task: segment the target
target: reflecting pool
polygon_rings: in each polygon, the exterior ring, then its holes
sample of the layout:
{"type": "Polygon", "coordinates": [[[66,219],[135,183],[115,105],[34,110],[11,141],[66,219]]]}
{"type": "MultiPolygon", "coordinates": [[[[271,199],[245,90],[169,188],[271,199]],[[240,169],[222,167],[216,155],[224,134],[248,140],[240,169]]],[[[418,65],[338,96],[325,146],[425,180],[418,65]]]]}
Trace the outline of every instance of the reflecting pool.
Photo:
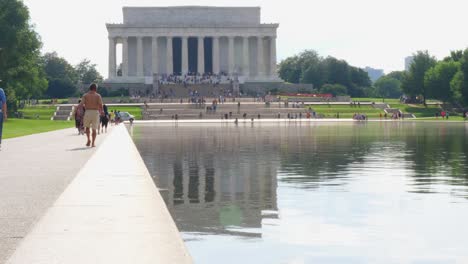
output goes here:
{"type": "Polygon", "coordinates": [[[413,264],[456,263],[468,263],[468,123],[425,123],[397,122],[353,123],[340,123],[238,124],[189,125],[139,124],[130,129],[135,142],[179,229],[196,263],[320,263],[409,263],[413,264]]]}

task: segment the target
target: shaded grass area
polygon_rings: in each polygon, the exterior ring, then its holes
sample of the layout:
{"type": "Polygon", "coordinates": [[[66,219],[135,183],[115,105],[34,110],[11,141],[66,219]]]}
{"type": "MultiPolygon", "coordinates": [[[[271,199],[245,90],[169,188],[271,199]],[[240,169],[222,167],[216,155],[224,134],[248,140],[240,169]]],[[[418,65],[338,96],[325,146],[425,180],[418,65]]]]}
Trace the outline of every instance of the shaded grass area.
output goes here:
{"type": "Polygon", "coordinates": [[[28,119],[29,119],[50,120],[52,116],[53,116],[55,112],[57,107],[56,106],[48,105],[38,105],[34,106],[26,106],[25,108],[17,110],[23,114],[23,118],[28,119]]]}
{"type": "Polygon", "coordinates": [[[142,108],[137,106],[108,106],[108,108],[109,114],[112,110],[124,112],[128,112],[133,115],[134,115],[136,120],[141,120],[142,118],[142,108]]]}
{"type": "Polygon", "coordinates": [[[4,123],[3,132],[3,139],[19,137],[29,135],[57,130],[74,127],[74,123],[69,121],[60,121],[42,120],[38,120],[18,119],[10,118],[4,123]]]}

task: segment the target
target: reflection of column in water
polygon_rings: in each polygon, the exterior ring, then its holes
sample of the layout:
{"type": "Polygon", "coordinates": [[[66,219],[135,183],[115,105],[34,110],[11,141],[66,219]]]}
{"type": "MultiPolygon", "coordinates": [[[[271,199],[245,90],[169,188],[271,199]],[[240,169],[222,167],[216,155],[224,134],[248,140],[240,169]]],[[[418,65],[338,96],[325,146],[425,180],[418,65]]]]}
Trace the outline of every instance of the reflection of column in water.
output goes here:
{"type": "MultiPolygon", "coordinates": [[[[221,176],[222,178],[221,172],[222,174],[221,170],[215,170],[214,173],[214,182],[215,198],[215,202],[219,204],[221,201],[222,196],[221,187],[221,176]]],[[[217,167],[216,165],[215,167],[217,167]]]]}
{"type": "Polygon", "coordinates": [[[206,175],[205,168],[203,164],[200,164],[199,167],[199,180],[198,197],[199,203],[201,203],[203,204],[205,200],[205,190],[206,180],[204,176],[202,175],[206,175]]]}
{"type": "Polygon", "coordinates": [[[183,172],[188,176],[182,178],[183,180],[182,185],[183,183],[183,190],[185,193],[184,192],[183,198],[184,204],[188,204],[189,202],[189,196],[188,198],[189,192],[188,193],[189,183],[189,176],[188,174],[189,170],[188,166],[188,162],[184,162],[182,163],[183,169],[182,168],[183,172]]]}
{"type": "Polygon", "coordinates": [[[199,188],[199,168],[196,159],[195,160],[191,160],[188,165],[189,167],[189,179],[188,194],[189,202],[192,203],[199,203],[199,192],[198,194],[199,188]]]}
{"type": "Polygon", "coordinates": [[[250,173],[247,168],[248,167],[242,166],[241,165],[241,169],[240,174],[242,174],[244,178],[244,190],[243,197],[245,202],[248,202],[249,200],[249,194],[251,191],[251,177],[250,173]]]}
{"type": "Polygon", "coordinates": [[[175,205],[183,203],[183,195],[184,197],[183,188],[183,171],[182,164],[180,159],[177,159],[174,164],[173,166],[174,178],[173,182],[174,190],[174,203],[175,205]]]}
{"type": "Polygon", "coordinates": [[[214,201],[216,194],[214,187],[215,185],[215,169],[212,167],[205,167],[205,203],[209,203],[214,201]]]}

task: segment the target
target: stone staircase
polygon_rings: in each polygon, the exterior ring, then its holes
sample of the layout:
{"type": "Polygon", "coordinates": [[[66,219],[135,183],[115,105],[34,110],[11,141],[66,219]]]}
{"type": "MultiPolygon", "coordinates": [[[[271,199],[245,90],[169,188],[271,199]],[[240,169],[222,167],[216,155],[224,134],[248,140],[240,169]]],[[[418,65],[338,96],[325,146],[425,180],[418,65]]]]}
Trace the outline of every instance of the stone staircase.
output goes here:
{"type": "Polygon", "coordinates": [[[198,91],[198,94],[205,97],[210,96],[215,96],[224,95],[224,92],[232,90],[231,85],[229,84],[219,84],[215,86],[208,84],[191,84],[186,86],[186,87],[182,84],[171,84],[169,85],[161,85],[160,88],[161,93],[178,98],[184,98],[189,97],[190,91],[198,91]]]}
{"type": "Polygon", "coordinates": [[[282,118],[287,118],[288,114],[299,117],[302,113],[302,118],[305,118],[307,110],[303,108],[284,107],[284,104],[273,103],[268,106],[264,103],[241,103],[240,108],[237,103],[230,103],[218,104],[216,111],[210,110],[211,104],[200,105],[183,103],[183,104],[178,103],[154,104],[149,105],[146,111],[143,111],[143,120],[168,120],[177,118],[179,119],[224,119],[226,116],[230,119],[238,118],[239,119],[248,118],[248,119],[253,118],[257,119],[260,114],[260,118],[278,118],[278,114],[282,118]]]}
{"type": "Polygon", "coordinates": [[[383,110],[388,109],[391,107],[387,104],[383,103],[375,103],[374,105],[373,103],[373,108],[381,109],[383,110]]]}
{"type": "Polygon", "coordinates": [[[71,119],[74,106],[66,105],[60,105],[62,106],[58,106],[56,111],[51,119],[52,120],[68,121],[71,119]]]}
{"type": "Polygon", "coordinates": [[[402,114],[403,118],[416,118],[413,114],[409,113],[403,113],[400,109],[392,108],[386,108],[384,109],[385,113],[386,113],[390,116],[391,116],[395,113],[399,113],[402,114]]]}

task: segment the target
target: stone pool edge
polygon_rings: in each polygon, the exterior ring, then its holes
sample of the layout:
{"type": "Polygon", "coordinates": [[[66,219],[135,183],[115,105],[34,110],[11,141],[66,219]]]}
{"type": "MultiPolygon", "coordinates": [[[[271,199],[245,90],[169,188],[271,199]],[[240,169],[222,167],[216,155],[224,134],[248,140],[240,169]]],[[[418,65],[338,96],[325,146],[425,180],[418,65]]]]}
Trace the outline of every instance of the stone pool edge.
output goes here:
{"type": "Polygon", "coordinates": [[[6,263],[10,264],[27,263],[45,263],[49,264],[74,263],[192,263],[192,259],[172,218],[138,151],[125,126],[121,125],[114,128],[75,178],[24,239],[6,263]]]}

